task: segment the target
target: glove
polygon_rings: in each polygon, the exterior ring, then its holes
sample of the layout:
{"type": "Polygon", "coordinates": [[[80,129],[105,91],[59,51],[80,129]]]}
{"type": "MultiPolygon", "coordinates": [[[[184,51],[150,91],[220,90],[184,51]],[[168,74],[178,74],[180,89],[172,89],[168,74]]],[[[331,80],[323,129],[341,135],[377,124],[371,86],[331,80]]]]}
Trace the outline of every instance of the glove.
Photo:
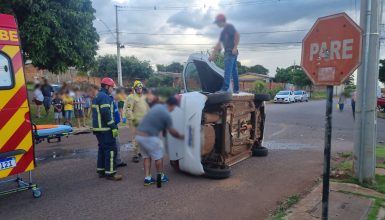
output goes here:
{"type": "Polygon", "coordinates": [[[112,129],[112,134],[113,138],[114,138],[118,137],[119,133],[118,129],[112,129]]]}

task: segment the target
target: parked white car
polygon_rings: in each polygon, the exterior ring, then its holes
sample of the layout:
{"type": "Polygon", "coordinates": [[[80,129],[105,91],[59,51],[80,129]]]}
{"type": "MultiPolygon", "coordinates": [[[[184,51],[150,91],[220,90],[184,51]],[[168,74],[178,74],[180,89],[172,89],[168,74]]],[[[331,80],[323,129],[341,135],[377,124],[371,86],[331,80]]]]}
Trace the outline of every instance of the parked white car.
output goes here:
{"type": "Polygon", "coordinates": [[[293,91],[286,90],[284,91],[280,91],[275,95],[274,99],[274,103],[290,103],[295,102],[294,93],[293,91]]]}
{"type": "Polygon", "coordinates": [[[308,102],[309,96],[307,92],[302,90],[296,90],[298,91],[294,91],[294,97],[296,102],[304,102],[304,101],[308,102]]]}

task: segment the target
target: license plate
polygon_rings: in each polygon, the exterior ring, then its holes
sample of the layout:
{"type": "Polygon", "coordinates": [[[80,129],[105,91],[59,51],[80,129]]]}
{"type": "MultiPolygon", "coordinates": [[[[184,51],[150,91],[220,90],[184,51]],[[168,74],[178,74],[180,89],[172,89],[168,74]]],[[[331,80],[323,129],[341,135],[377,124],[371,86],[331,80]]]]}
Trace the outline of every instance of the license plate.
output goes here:
{"type": "Polygon", "coordinates": [[[16,167],[16,161],[15,157],[10,157],[12,158],[1,159],[0,162],[0,170],[10,169],[11,168],[16,167]]]}

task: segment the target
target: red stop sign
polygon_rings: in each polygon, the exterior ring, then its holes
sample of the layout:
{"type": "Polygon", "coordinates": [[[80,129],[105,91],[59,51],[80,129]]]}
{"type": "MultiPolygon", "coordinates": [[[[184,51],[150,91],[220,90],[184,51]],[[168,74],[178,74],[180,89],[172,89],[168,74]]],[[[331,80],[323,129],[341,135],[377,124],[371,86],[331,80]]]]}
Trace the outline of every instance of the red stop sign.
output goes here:
{"type": "Polygon", "coordinates": [[[302,54],[301,65],[308,76],[315,85],[340,85],[355,71],[360,64],[361,60],[362,33],[360,27],[345,13],[333,15],[319,18],[315,23],[310,31],[303,40],[302,47],[302,54]]]}

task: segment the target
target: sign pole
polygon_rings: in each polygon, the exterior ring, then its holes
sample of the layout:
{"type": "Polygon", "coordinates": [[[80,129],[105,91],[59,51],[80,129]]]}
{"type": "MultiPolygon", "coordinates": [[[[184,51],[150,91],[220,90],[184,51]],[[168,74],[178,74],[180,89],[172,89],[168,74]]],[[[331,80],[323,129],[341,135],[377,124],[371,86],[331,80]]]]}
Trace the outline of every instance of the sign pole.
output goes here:
{"type": "Polygon", "coordinates": [[[331,146],[332,124],[332,120],[333,98],[333,86],[329,85],[328,87],[327,85],[327,101],[326,106],[325,129],[325,136],[324,159],[323,182],[322,206],[322,218],[323,220],[327,220],[328,218],[328,214],[329,192],[329,184],[330,170],[331,150],[331,146]]]}

